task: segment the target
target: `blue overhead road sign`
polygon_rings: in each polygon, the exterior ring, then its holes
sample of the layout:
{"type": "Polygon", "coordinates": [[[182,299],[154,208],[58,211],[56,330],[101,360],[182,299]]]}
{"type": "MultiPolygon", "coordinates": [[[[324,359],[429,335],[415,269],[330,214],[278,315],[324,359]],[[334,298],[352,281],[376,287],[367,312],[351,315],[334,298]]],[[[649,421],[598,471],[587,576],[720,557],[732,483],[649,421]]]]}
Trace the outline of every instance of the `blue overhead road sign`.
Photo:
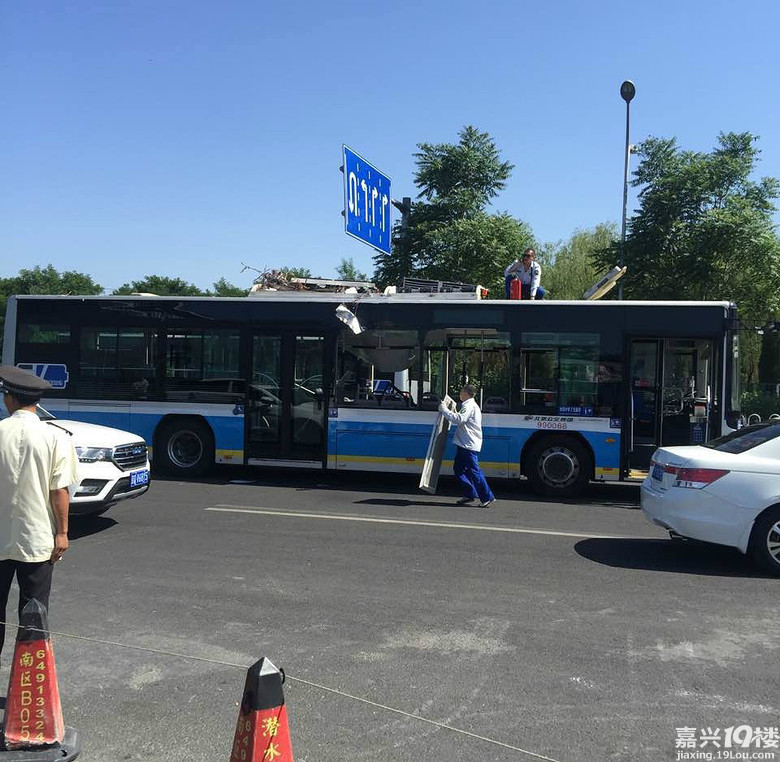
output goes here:
{"type": "Polygon", "coordinates": [[[346,233],[389,255],[391,250],[390,241],[391,227],[390,210],[391,206],[390,179],[344,144],[343,149],[343,162],[345,207],[344,212],[346,233]]]}

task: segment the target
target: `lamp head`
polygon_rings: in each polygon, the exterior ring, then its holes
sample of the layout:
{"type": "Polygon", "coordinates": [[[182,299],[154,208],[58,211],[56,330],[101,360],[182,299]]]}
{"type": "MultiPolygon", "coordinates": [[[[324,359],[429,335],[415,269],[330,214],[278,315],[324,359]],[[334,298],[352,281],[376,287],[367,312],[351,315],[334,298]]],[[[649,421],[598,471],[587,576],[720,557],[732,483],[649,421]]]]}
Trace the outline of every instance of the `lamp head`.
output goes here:
{"type": "Polygon", "coordinates": [[[636,91],[634,83],[630,80],[626,80],[621,84],[620,91],[621,96],[628,104],[634,98],[636,91]]]}

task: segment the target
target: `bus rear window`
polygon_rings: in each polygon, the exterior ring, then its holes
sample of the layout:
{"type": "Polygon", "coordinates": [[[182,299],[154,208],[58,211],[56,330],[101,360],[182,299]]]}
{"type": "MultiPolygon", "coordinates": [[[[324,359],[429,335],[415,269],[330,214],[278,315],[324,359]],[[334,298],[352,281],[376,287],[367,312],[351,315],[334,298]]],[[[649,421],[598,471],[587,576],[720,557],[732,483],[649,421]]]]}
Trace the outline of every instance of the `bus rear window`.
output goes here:
{"type": "Polygon", "coordinates": [[[718,451],[736,454],[740,454],[780,436],[780,422],[765,422],[746,427],[708,442],[704,446],[718,451]]]}

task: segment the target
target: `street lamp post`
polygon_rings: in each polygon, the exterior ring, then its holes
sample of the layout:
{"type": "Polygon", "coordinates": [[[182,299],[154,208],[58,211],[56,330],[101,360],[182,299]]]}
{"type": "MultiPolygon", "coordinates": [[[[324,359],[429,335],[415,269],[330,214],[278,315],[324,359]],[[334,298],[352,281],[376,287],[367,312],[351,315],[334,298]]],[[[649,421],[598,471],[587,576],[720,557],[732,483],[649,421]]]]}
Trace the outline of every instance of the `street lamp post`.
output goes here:
{"type": "MultiPolygon", "coordinates": [[[[630,80],[626,80],[621,85],[620,90],[620,94],[626,104],[626,126],[625,149],[624,175],[621,237],[620,258],[620,266],[624,266],[624,255],[626,235],[627,201],[628,193],[628,184],[629,164],[631,148],[629,140],[630,130],[630,102],[634,98],[636,90],[634,83],[630,80]]],[[[621,281],[618,291],[619,291],[618,298],[623,300],[623,286],[621,281]]]]}

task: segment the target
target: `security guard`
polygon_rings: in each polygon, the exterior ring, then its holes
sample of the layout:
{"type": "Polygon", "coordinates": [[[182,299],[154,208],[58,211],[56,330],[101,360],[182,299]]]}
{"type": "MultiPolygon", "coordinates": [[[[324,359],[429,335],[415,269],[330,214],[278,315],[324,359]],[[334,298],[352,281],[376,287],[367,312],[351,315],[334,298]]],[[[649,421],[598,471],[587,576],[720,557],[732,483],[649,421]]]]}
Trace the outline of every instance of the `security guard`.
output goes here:
{"type": "MultiPolygon", "coordinates": [[[[51,384],[27,371],[9,366],[0,366],[0,388],[9,417],[0,422],[0,613],[4,622],[9,590],[15,574],[19,585],[19,614],[29,600],[35,598],[48,608],[53,566],[68,549],[69,486],[78,482],[76,453],[67,433],[40,420],[36,412],[36,406],[44,392],[51,389],[51,384]]],[[[4,642],[5,627],[0,623],[0,651],[4,642]]]]}

